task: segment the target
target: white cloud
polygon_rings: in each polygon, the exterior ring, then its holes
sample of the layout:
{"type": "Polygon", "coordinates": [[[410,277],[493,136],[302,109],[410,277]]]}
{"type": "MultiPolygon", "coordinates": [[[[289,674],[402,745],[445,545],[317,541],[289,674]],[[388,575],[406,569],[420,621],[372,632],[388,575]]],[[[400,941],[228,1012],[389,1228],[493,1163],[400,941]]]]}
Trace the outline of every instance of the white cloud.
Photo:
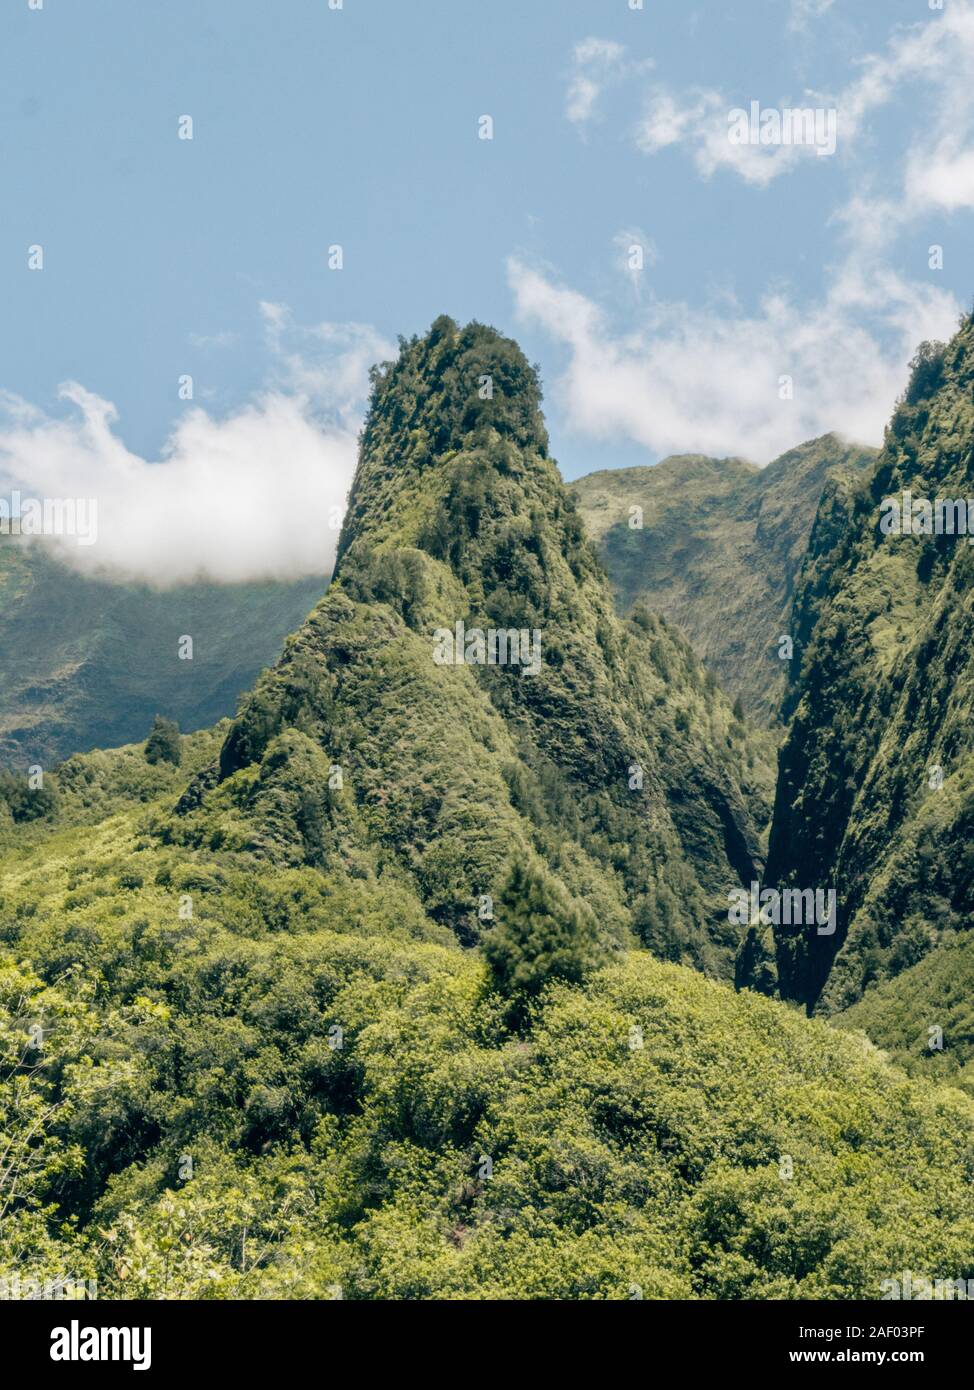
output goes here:
{"type": "Polygon", "coordinates": [[[631,72],[642,71],[653,65],[649,60],[636,64],[630,64],[625,61],[625,47],[614,40],[590,37],[574,44],[572,64],[566,96],[565,115],[570,122],[582,126],[594,118],[598,101],[606,87],[631,72]]]}
{"type": "Polygon", "coordinates": [[[833,430],[865,443],[880,443],[894,400],[905,384],[906,366],[919,340],[951,335],[961,308],[951,295],[925,284],[909,283],[871,258],[854,254],[836,271],[824,300],[810,306],[798,304],[783,291],[767,292],[755,312],[652,301],[635,327],[617,332],[601,309],[588,298],[514,259],[509,262],[509,277],[520,319],[540,326],[569,351],[569,364],[555,391],[570,428],[595,439],[631,439],[656,454],[699,452],[716,456],[741,455],[763,464],[800,442],[833,430]],[[779,381],[784,375],[794,378],[794,399],[779,399],[779,381]]]}
{"type": "Polygon", "coordinates": [[[893,55],[891,82],[897,78],[924,81],[932,86],[937,99],[933,110],[919,115],[918,127],[908,153],[904,180],[905,210],[919,213],[929,208],[947,211],[974,207],[974,9],[963,0],[954,0],[942,18],[903,40],[893,55]]]}
{"type": "MultiPolygon", "coordinates": [[[[858,152],[864,145],[864,123],[868,115],[896,101],[912,110],[914,130],[902,172],[903,186],[895,208],[899,222],[929,208],[948,210],[974,206],[974,82],[974,9],[969,0],[951,0],[946,9],[895,33],[884,51],[859,59],[857,76],[841,91],[831,94],[807,92],[781,106],[836,109],[840,153],[858,152]]],[[[814,145],[766,145],[734,144],[729,137],[729,113],[736,107],[746,108],[757,93],[733,101],[715,90],[694,89],[678,95],[659,86],[649,94],[633,137],[638,150],[651,155],[671,145],[686,145],[699,172],[705,179],[726,168],[747,182],[762,187],[816,153],[814,145]]],[[[819,0],[796,0],[791,12],[793,22],[820,15],[831,6],[819,0]]]]}
{"type": "Polygon", "coordinates": [[[643,118],[636,128],[636,146],[645,153],[650,154],[682,141],[698,130],[703,121],[725,105],[718,94],[713,92],[700,92],[695,99],[681,106],[672,95],[664,91],[659,91],[650,98],[643,118]]]}
{"type": "Polygon", "coordinates": [[[789,23],[790,27],[796,29],[802,29],[812,20],[820,18],[833,8],[835,0],[791,0],[789,23]]]}
{"type": "Polygon", "coordinates": [[[237,334],[230,330],[221,330],[213,334],[206,334],[190,333],[187,337],[193,346],[204,350],[216,348],[223,348],[233,346],[237,340],[237,334]]]}
{"type": "Polygon", "coordinates": [[[794,167],[802,157],[817,156],[813,145],[757,145],[733,142],[730,134],[732,113],[737,109],[716,91],[699,90],[689,94],[681,105],[669,92],[659,91],[650,96],[634,134],[636,146],[644,153],[653,154],[668,146],[685,143],[692,147],[694,163],[703,177],[708,178],[721,168],[728,168],[749,183],[764,187],[780,174],[794,167]]]}
{"type": "Polygon", "coordinates": [[[938,207],[950,212],[963,208],[974,208],[974,149],[958,150],[947,141],[942,143],[929,155],[915,150],[907,163],[906,180],[906,192],[911,207],[938,207]]]}
{"type": "Polygon", "coordinates": [[[282,389],[308,398],[317,410],[330,412],[349,425],[358,425],[363,399],[367,390],[369,369],[374,363],[397,356],[397,349],[371,326],[354,322],[326,323],[309,326],[296,324],[287,306],[265,302],[259,305],[264,322],[268,347],[275,362],[274,381],[282,389]]]}
{"type": "Polygon", "coordinates": [[[637,299],[641,298],[645,283],[646,271],[656,265],[659,259],[658,249],[652,238],[640,227],[634,225],[620,229],[614,236],[612,242],[618,266],[626,276],[637,299]],[[638,264],[641,251],[642,267],[638,264]]]}
{"type": "Polygon", "coordinates": [[[392,356],[394,348],[365,326],[328,324],[295,329],[286,310],[277,305],[263,315],[270,326],[274,367],[270,384],[253,400],[222,419],[188,404],[156,462],[131,453],[118,434],[116,407],[73,382],[60,392],[75,412],[58,419],[9,394],[0,398],[0,484],[5,495],[17,488],[25,498],[94,498],[97,504],[97,542],[81,547],[73,537],[45,538],[66,562],[87,573],[103,572],[164,587],[204,578],[222,582],[327,574],[333,567],[338,530],[333,523],[343,510],[356,463],[358,429],[372,361],[392,356]]]}

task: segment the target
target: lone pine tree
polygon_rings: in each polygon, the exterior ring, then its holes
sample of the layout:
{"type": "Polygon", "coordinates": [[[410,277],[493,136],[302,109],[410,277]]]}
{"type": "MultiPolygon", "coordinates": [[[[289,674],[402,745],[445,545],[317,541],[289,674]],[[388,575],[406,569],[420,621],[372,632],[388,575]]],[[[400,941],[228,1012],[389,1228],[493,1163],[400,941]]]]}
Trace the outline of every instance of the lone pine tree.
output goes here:
{"type": "Polygon", "coordinates": [[[535,857],[519,857],[513,864],[496,906],[497,923],[483,938],[483,949],[493,985],[513,1003],[512,1016],[523,1020],[527,1001],[538,995],[548,982],[558,979],[578,983],[605,958],[593,912],[583,903],[575,903],[535,857]]]}
{"type": "Polygon", "coordinates": [[[175,722],[160,715],[156,715],[149,735],[145,745],[145,757],[147,762],[154,764],[164,761],[179,767],[181,762],[182,752],[180,730],[175,722]]]}

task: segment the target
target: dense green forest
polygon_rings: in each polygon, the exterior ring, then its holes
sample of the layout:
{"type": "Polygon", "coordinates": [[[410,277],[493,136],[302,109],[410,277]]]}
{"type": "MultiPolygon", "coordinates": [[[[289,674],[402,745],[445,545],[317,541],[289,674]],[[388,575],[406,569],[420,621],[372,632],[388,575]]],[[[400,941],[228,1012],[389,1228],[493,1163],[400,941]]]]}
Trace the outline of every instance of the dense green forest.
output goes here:
{"type": "MultiPolygon", "coordinates": [[[[887,994],[870,1013],[824,1020],[733,982],[742,931],[727,914],[728,890],[762,879],[774,777],[767,732],[755,731],[677,629],[641,603],[619,617],[608,578],[548,450],[537,374],[514,343],[488,328],[441,319],[373,373],[371,403],[332,585],[227,721],[184,737],[162,718],[146,743],[74,755],[33,788],[12,774],[0,786],[0,1276],[97,1278],[100,1298],[595,1299],[875,1298],[902,1269],[974,1279],[974,1103],[956,1066],[910,1077],[910,1046],[891,1020],[905,1005],[887,994]],[[434,661],[437,631],[537,633],[541,666],[434,661]]],[[[819,515],[802,578],[799,709],[816,650],[810,622],[823,527],[857,484],[841,469],[819,515]]],[[[767,988],[776,956],[768,935],[748,941],[753,981],[767,988]]]]}
{"type": "MultiPolygon", "coordinates": [[[[227,729],[184,739],[183,769],[146,762],[140,747],[82,756],[64,768],[55,822],[22,829],[19,853],[4,862],[0,988],[4,1043],[0,1114],[8,1144],[0,1249],[2,1269],[43,1279],[98,1278],[99,1297],[504,1298],[879,1298],[880,1282],[902,1268],[974,1275],[974,1103],[958,1092],[910,1082],[865,1041],[632,948],[599,963],[583,948],[541,989],[485,962],[427,914],[412,882],[389,861],[378,869],[274,865],[260,847],[232,850],[216,823],[205,847],[180,844],[171,812],[185,779],[211,766],[227,729]]],[[[579,910],[554,888],[539,906],[537,880],[520,894],[517,868],[495,902],[496,926],[531,944],[530,917],[572,939],[579,910]]]]}

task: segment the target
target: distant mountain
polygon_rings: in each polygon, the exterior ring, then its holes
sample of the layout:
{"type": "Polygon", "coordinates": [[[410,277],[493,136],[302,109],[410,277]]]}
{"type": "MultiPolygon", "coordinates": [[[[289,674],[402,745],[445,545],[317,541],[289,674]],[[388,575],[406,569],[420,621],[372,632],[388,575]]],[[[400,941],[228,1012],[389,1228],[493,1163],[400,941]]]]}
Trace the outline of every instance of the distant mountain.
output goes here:
{"type": "Polygon", "coordinates": [[[864,476],[831,480],[820,506],[793,602],[798,661],[784,709],[791,723],[782,750],[766,878],[767,884],[833,888],[837,896],[836,931],[829,935],[786,926],[752,933],[742,959],[742,979],[752,980],[765,969],[775,971],[782,996],[829,1014],[863,1001],[850,1015],[898,1054],[942,1071],[936,1028],[955,1068],[974,1055],[974,1031],[967,1001],[956,997],[956,983],[972,978],[974,903],[974,551],[966,534],[932,533],[886,534],[881,527],[884,499],[915,498],[920,528],[924,502],[974,498],[974,320],[967,319],[950,345],[923,345],[907,391],[893,416],[880,457],[864,476]]]}
{"type": "Polygon", "coordinates": [[[199,729],[235,712],[238,695],[250,686],[259,670],[278,655],[285,636],[302,620],[327,586],[324,576],[291,583],[216,585],[198,584],[165,591],[83,577],[55,560],[41,543],[0,536],[0,764],[19,768],[35,762],[48,766],[79,751],[143,739],[156,712],[176,720],[184,730],[199,729]],[[179,660],[178,643],[185,634],[193,638],[193,660],[179,660]]]}
{"type": "Polygon", "coordinates": [[[830,476],[855,474],[874,460],[877,451],[850,445],[831,434],[796,447],[763,469],[737,458],[712,459],[696,455],[674,456],[654,466],[596,472],[569,484],[589,535],[594,539],[624,613],[640,600],[679,627],[688,637],[694,650],[753,719],[765,724],[776,720],[787,680],[787,663],[779,655],[779,638],[788,636],[791,594],[824,485],[830,476]]]}
{"type": "Polygon", "coordinates": [[[0,1180],[0,1278],[95,1279],[102,1299],[878,1299],[902,1269],[966,1276],[974,1237],[974,1100],[955,1089],[911,1081],[865,1042],[726,980],[741,928],[728,922],[727,889],[760,875],[767,769],[726,699],[677,631],[640,605],[623,620],[548,450],[535,374],[515,345],[492,330],[442,318],[377,373],[333,584],[228,722],[182,739],[171,760],[148,762],[144,745],[75,755],[48,777],[41,794],[13,778],[0,782],[0,1082],[7,1151],[0,1180]]]}

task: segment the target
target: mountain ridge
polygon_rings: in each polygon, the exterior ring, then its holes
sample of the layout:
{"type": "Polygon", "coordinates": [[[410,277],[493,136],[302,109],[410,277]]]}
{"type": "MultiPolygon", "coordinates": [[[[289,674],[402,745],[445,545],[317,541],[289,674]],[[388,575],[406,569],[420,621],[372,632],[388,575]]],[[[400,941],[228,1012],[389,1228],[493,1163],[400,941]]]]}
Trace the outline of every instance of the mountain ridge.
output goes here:
{"type": "MultiPolygon", "coordinates": [[[[882,452],[871,470],[851,483],[834,480],[822,500],[795,597],[796,628],[801,638],[800,663],[785,707],[792,717],[781,755],[767,870],[769,884],[834,884],[838,891],[837,932],[815,939],[782,928],[774,933],[773,952],[781,995],[828,1014],[839,1012],[954,943],[956,961],[967,951],[967,929],[974,907],[972,862],[966,849],[972,817],[971,668],[965,644],[972,630],[970,547],[950,534],[891,536],[880,532],[882,499],[908,489],[917,497],[966,497],[974,482],[974,321],[967,315],[950,344],[923,344],[914,360],[911,381],[889,424],[882,452]]],[[[974,1047],[967,1025],[951,1041],[965,1059],[974,1047]]],[[[903,994],[888,985],[883,996],[894,1010],[903,1008],[903,994]]]]}
{"type": "Polygon", "coordinates": [[[777,723],[787,682],[786,661],[779,657],[781,637],[788,637],[792,591],[823,487],[830,476],[864,468],[876,451],[848,443],[832,433],[793,448],[763,468],[736,457],[712,459],[699,455],[676,455],[650,467],[596,472],[569,484],[611,579],[622,613],[639,600],[684,630],[696,653],[752,718],[764,725],[777,723]]]}

